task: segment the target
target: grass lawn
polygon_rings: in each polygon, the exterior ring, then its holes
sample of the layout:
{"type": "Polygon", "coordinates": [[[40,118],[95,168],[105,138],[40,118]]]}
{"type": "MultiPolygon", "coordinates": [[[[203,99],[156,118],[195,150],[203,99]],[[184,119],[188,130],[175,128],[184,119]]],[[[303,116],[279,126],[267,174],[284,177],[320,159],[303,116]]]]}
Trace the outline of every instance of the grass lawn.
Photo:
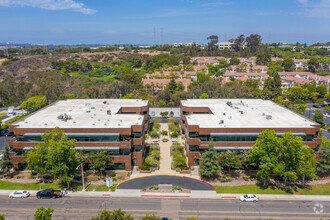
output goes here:
{"type": "MultiPolygon", "coordinates": [[[[99,75],[101,76],[96,76],[92,77],[92,78],[104,80],[116,81],[116,79],[111,75],[99,75]]],[[[79,73],[77,72],[73,72],[75,73],[70,73],[71,76],[80,76],[79,73]]],[[[81,76],[90,77],[86,74],[82,74],[84,75],[81,75],[81,76]]]]}
{"type": "Polygon", "coordinates": [[[250,185],[233,187],[223,186],[215,186],[217,194],[218,193],[223,193],[244,194],[290,194],[311,195],[330,195],[330,183],[326,184],[325,184],[310,186],[306,188],[291,187],[290,189],[283,189],[279,187],[275,186],[269,186],[264,188],[264,187],[257,185],[250,185]]]}
{"type": "MultiPolygon", "coordinates": [[[[35,190],[51,188],[58,190],[62,190],[66,187],[65,186],[54,183],[38,184],[40,183],[14,183],[0,180],[0,190],[35,190]]],[[[105,185],[97,185],[85,184],[85,187],[87,191],[91,191],[95,188],[95,191],[107,191],[110,189],[105,185]]],[[[74,188],[75,190],[80,191],[82,190],[82,184],[73,182],[74,183],[70,183],[70,187],[74,188]]],[[[115,187],[116,185],[115,183],[113,187],[111,187],[111,191],[115,191],[115,187]]]]}

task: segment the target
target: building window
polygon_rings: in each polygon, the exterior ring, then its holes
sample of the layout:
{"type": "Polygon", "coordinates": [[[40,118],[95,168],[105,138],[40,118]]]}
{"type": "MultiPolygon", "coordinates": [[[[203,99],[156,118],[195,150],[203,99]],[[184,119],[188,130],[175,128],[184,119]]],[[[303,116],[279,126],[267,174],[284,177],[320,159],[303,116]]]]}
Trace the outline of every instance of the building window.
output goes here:
{"type": "Polygon", "coordinates": [[[198,132],[189,132],[189,138],[198,138],[198,132]]]}
{"type": "Polygon", "coordinates": [[[185,124],[185,120],[182,120],[182,124],[186,125],[185,124]]]}
{"type": "Polygon", "coordinates": [[[133,138],[141,138],[142,135],[141,132],[134,132],[133,134],[133,138]]]}
{"type": "Polygon", "coordinates": [[[210,136],[208,135],[200,135],[199,137],[201,141],[210,141],[210,136]]]}
{"type": "Polygon", "coordinates": [[[143,115],[145,115],[149,112],[145,111],[140,113],[143,115]]]}
{"type": "Polygon", "coordinates": [[[135,152],[138,152],[142,150],[142,145],[134,145],[133,148],[135,152]]]}
{"type": "Polygon", "coordinates": [[[130,149],[120,149],[120,155],[130,155],[130,149]]]}
{"type": "Polygon", "coordinates": [[[200,150],[199,149],[198,145],[189,145],[189,151],[195,152],[200,150]]]}
{"type": "Polygon", "coordinates": [[[183,113],[182,111],[183,115],[189,115],[189,112],[183,111],[183,113]]]}

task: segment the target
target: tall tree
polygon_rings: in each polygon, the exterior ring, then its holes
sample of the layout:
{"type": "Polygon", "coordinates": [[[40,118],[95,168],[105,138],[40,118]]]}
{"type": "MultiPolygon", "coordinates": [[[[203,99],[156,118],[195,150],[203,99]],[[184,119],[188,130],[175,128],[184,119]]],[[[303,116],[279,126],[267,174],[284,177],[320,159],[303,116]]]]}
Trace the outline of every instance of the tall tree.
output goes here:
{"type": "Polygon", "coordinates": [[[95,217],[92,217],[91,220],[132,220],[134,219],[132,215],[129,214],[124,211],[123,212],[120,208],[112,211],[104,210],[95,217]]]}
{"type": "Polygon", "coordinates": [[[316,108],[314,115],[314,121],[320,124],[323,124],[324,120],[323,114],[322,114],[321,110],[317,109],[316,108]]]}
{"type": "Polygon", "coordinates": [[[209,40],[208,46],[209,52],[210,50],[210,54],[212,57],[216,48],[216,44],[218,43],[218,36],[216,35],[212,35],[208,37],[207,38],[208,42],[209,40]]]}
{"type": "Polygon", "coordinates": [[[253,53],[255,53],[257,49],[257,48],[261,42],[262,41],[262,37],[260,35],[256,34],[252,34],[246,38],[247,46],[248,47],[250,52],[253,53]]]}
{"type": "Polygon", "coordinates": [[[285,72],[290,72],[294,70],[295,66],[294,61],[289,57],[287,57],[283,60],[282,65],[282,66],[285,72]]]}
{"type": "Polygon", "coordinates": [[[214,148],[212,143],[209,144],[209,149],[202,154],[201,163],[200,169],[199,170],[202,176],[207,177],[212,177],[221,171],[221,169],[222,169],[218,160],[219,155],[214,148]]]}
{"type": "Polygon", "coordinates": [[[236,169],[241,167],[241,164],[239,160],[236,156],[236,152],[233,152],[229,150],[226,151],[221,153],[219,157],[221,162],[220,162],[223,167],[228,169],[229,171],[234,168],[235,169],[236,167],[236,169]]]}
{"type": "Polygon", "coordinates": [[[4,149],[2,158],[0,160],[0,170],[8,172],[6,171],[9,171],[14,167],[13,163],[10,159],[9,148],[8,144],[7,146],[6,144],[4,149]]]}
{"type": "Polygon", "coordinates": [[[232,48],[235,52],[239,52],[242,49],[245,42],[245,37],[242,33],[242,35],[240,35],[235,39],[230,39],[229,42],[233,43],[231,47],[232,47],[232,48]]]}
{"type": "Polygon", "coordinates": [[[172,94],[176,91],[177,87],[177,84],[174,78],[172,77],[170,81],[167,85],[168,88],[170,93],[172,94]]]}
{"type": "Polygon", "coordinates": [[[314,155],[315,153],[313,149],[312,149],[308,146],[303,146],[300,152],[297,152],[297,153],[299,157],[299,161],[296,168],[296,172],[298,173],[298,177],[301,178],[302,178],[302,185],[305,185],[305,178],[306,176],[311,177],[311,178],[316,177],[316,159],[314,155]]]}
{"type": "Polygon", "coordinates": [[[251,165],[254,166],[258,167],[257,178],[257,179],[264,180],[264,185],[266,185],[266,181],[270,179],[270,175],[274,167],[276,166],[277,160],[278,139],[274,130],[269,130],[267,129],[260,133],[256,142],[252,149],[250,149],[251,161],[252,161],[251,165]]]}
{"type": "Polygon", "coordinates": [[[104,171],[112,165],[113,165],[110,161],[111,158],[110,153],[105,150],[97,152],[95,152],[91,153],[89,157],[92,161],[93,162],[89,165],[90,169],[99,171],[101,175],[102,175],[104,171]]]}
{"type": "Polygon", "coordinates": [[[314,73],[315,73],[317,69],[318,69],[320,65],[320,61],[319,58],[315,57],[314,57],[310,58],[310,59],[307,64],[308,64],[308,67],[309,71],[313,72],[314,73]]]}
{"type": "Polygon", "coordinates": [[[49,166],[48,161],[48,146],[42,143],[41,143],[37,145],[37,146],[26,153],[26,161],[28,165],[28,169],[30,169],[32,174],[33,171],[35,171],[40,174],[41,174],[42,180],[43,183],[44,181],[44,175],[48,170],[49,166]]]}
{"type": "Polygon", "coordinates": [[[49,207],[47,209],[43,207],[39,207],[36,211],[34,215],[34,219],[37,220],[50,220],[52,219],[52,215],[54,211],[55,210],[49,207]]]}
{"type": "Polygon", "coordinates": [[[50,169],[52,170],[55,178],[60,178],[63,184],[69,184],[71,177],[76,174],[79,163],[76,156],[77,152],[75,148],[75,140],[70,140],[65,136],[64,132],[57,127],[51,131],[46,131],[42,138],[45,144],[49,147],[48,154],[48,161],[50,169]]]}
{"type": "Polygon", "coordinates": [[[322,140],[322,142],[319,148],[318,153],[320,157],[318,161],[317,162],[317,170],[322,173],[330,174],[330,140],[325,137],[323,137],[322,140]]]}

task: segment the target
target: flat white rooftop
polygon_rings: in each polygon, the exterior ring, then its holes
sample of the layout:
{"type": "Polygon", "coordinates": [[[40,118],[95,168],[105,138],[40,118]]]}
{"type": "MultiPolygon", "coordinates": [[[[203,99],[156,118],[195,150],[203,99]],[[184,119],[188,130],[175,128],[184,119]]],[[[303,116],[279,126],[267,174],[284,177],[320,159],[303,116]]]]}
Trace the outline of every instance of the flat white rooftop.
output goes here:
{"type": "Polygon", "coordinates": [[[121,107],[142,107],[148,105],[148,101],[137,99],[71,99],[67,100],[59,101],[40,110],[18,122],[13,124],[16,125],[20,128],[53,128],[57,127],[62,128],[129,128],[133,125],[143,125],[143,115],[135,114],[117,114],[121,107]],[[67,120],[59,119],[58,116],[63,115],[65,114],[72,119],[67,120]]]}
{"type": "Polygon", "coordinates": [[[213,114],[194,114],[186,116],[188,125],[199,125],[200,128],[311,128],[318,124],[303,117],[269,100],[253,99],[189,99],[181,102],[182,106],[191,107],[209,107],[209,108],[213,114]]]}

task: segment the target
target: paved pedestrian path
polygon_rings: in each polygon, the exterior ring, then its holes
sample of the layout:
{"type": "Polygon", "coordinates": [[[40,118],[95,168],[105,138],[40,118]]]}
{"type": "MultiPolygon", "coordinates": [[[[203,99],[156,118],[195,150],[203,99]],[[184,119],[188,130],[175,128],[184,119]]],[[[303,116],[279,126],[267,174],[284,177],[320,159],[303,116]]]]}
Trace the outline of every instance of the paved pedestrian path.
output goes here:
{"type": "MultiPolygon", "coordinates": [[[[140,173],[139,171],[133,170],[131,177],[132,178],[147,176],[154,175],[175,175],[189,177],[197,179],[201,179],[200,178],[198,174],[198,171],[192,172],[192,174],[182,174],[171,169],[172,158],[171,157],[171,151],[170,149],[172,145],[172,141],[170,135],[168,125],[167,123],[161,123],[160,132],[164,130],[168,132],[169,133],[165,136],[160,136],[159,144],[160,150],[160,169],[155,171],[151,173],[140,173]],[[162,141],[163,139],[167,139],[168,141],[166,142],[162,141]]],[[[180,143],[184,142],[183,141],[180,136],[180,143]]],[[[147,144],[149,142],[150,144],[150,140],[146,140],[147,144]]]]}

